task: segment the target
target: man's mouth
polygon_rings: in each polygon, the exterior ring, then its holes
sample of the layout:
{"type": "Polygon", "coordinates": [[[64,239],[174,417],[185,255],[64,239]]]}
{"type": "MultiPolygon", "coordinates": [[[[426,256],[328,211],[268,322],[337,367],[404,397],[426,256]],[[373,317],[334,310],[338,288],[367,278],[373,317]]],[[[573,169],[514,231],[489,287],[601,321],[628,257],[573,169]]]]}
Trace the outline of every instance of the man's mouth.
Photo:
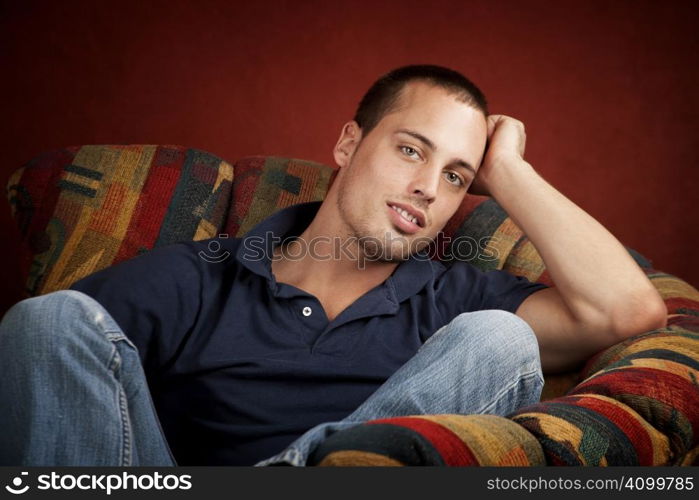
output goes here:
{"type": "Polygon", "coordinates": [[[393,203],[388,203],[389,208],[398,214],[402,220],[406,221],[413,226],[409,228],[416,230],[425,226],[425,216],[418,210],[409,205],[393,203]]]}

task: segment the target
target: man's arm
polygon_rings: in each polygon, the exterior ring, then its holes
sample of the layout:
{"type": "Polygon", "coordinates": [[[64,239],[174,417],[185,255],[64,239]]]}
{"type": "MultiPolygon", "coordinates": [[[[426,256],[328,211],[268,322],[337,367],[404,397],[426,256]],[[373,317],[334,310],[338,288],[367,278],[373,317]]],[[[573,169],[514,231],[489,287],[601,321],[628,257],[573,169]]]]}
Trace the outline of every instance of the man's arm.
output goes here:
{"type": "Polygon", "coordinates": [[[633,335],[665,326],[667,311],[659,294],[620,242],[598,222],[541,178],[523,158],[526,135],[521,122],[502,115],[491,115],[488,119],[489,147],[471,192],[491,195],[524,232],[539,252],[556,287],[534,293],[519,306],[516,313],[530,324],[539,340],[543,372],[558,372],[573,368],[596,352],[633,335]]]}

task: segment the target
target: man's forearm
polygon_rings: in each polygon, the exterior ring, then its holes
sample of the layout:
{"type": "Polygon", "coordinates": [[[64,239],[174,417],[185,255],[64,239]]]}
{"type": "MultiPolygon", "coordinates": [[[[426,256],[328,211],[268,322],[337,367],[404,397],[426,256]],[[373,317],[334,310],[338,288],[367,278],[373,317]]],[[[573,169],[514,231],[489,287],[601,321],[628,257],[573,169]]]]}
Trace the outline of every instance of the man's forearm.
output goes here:
{"type": "Polygon", "coordinates": [[[656,290],[620,242],[598,222],[540,177],[526,161],[521,160],[492,167],[488,182],[490,193],[528,237],[541,255],[552,279],[570,311],[577,319],[615,328],[622,335],[660,327],[659,318],[664,317],[659,311],[664,306],[656,290]]]}

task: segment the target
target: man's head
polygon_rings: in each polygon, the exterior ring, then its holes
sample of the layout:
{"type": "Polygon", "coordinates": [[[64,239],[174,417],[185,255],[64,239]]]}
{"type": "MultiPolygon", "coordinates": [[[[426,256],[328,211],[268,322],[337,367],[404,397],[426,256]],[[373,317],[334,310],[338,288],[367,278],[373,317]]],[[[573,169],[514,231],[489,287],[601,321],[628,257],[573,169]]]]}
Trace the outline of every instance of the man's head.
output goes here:
{"type": "Polygon", "coordinates": [[[409,66],[392,71],[378,80],[362,99],[354,119],[344,125],[333,154],[340,170],[326,201],[335,202],[341,224],[339,230],[371,244],[364,246],[374,258],[390,261],[400,260],[424,247],[436,236],[460,205],[483,157],[487,135],[487,104],[480,90],[463,76],[451,70],[434,66],[409,66]]]}
{"type": "Polygon", "coordinates": [[[369,89],[362,98],[354,116],[354,120],[362,130],[363,136],[368,135],[385,115],[395,110],[400,104],[400,99],[406,84],[417,80],[429,83],[442,89],[452,95],[458,100],[480,110],[487,118],[488,108],[486,98],[479,88],[463,75],[448,68],[432,65],[410,65],[395,69],[379,78],[369,89]]]}

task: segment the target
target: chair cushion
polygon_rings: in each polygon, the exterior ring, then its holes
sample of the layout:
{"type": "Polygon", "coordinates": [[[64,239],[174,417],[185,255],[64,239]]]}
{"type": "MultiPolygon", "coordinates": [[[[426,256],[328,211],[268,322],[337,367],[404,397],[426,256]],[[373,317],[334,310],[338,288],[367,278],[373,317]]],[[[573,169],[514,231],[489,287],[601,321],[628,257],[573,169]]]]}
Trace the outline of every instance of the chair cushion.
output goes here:
{"type": "Polygon", "coordinates": [[[523,428],[508,419],[491,415],[432,415],[389,418],[361,424],[333,434],[320,445],[309,459],[309,465],[330,466],[416,466],[420,465],[475,466],[479,465],[516,466],[545,465],[545,461],[541,446],[533,436],[523,428]]]}
{"type": "Polygon", "coordinates": [[[237,236],[242,236],[259,222],[283,208],[300,203],[322,200],[334,179],[336,171],[328,166],[311,161],[273,157],[246,157],[234,163],[235,179],[232,196],[232,202],[225,226],[225,233],[237,236]]]}
{"type": "Polygon", "coordinates": [[[66,288],[82,277],[155,247],[185,240],[202,239],[217,235],[228,213],[233,176],[232,165],[206,152],[175,146],[158,146],[140,145],[120,146],[108,145],[66,148],[41,155],[14,173],[8,183],[8,197],[22,235],[22,249],[24,260],[30,263],[27,273],[26,294],[32,296],[66,288]]]}

